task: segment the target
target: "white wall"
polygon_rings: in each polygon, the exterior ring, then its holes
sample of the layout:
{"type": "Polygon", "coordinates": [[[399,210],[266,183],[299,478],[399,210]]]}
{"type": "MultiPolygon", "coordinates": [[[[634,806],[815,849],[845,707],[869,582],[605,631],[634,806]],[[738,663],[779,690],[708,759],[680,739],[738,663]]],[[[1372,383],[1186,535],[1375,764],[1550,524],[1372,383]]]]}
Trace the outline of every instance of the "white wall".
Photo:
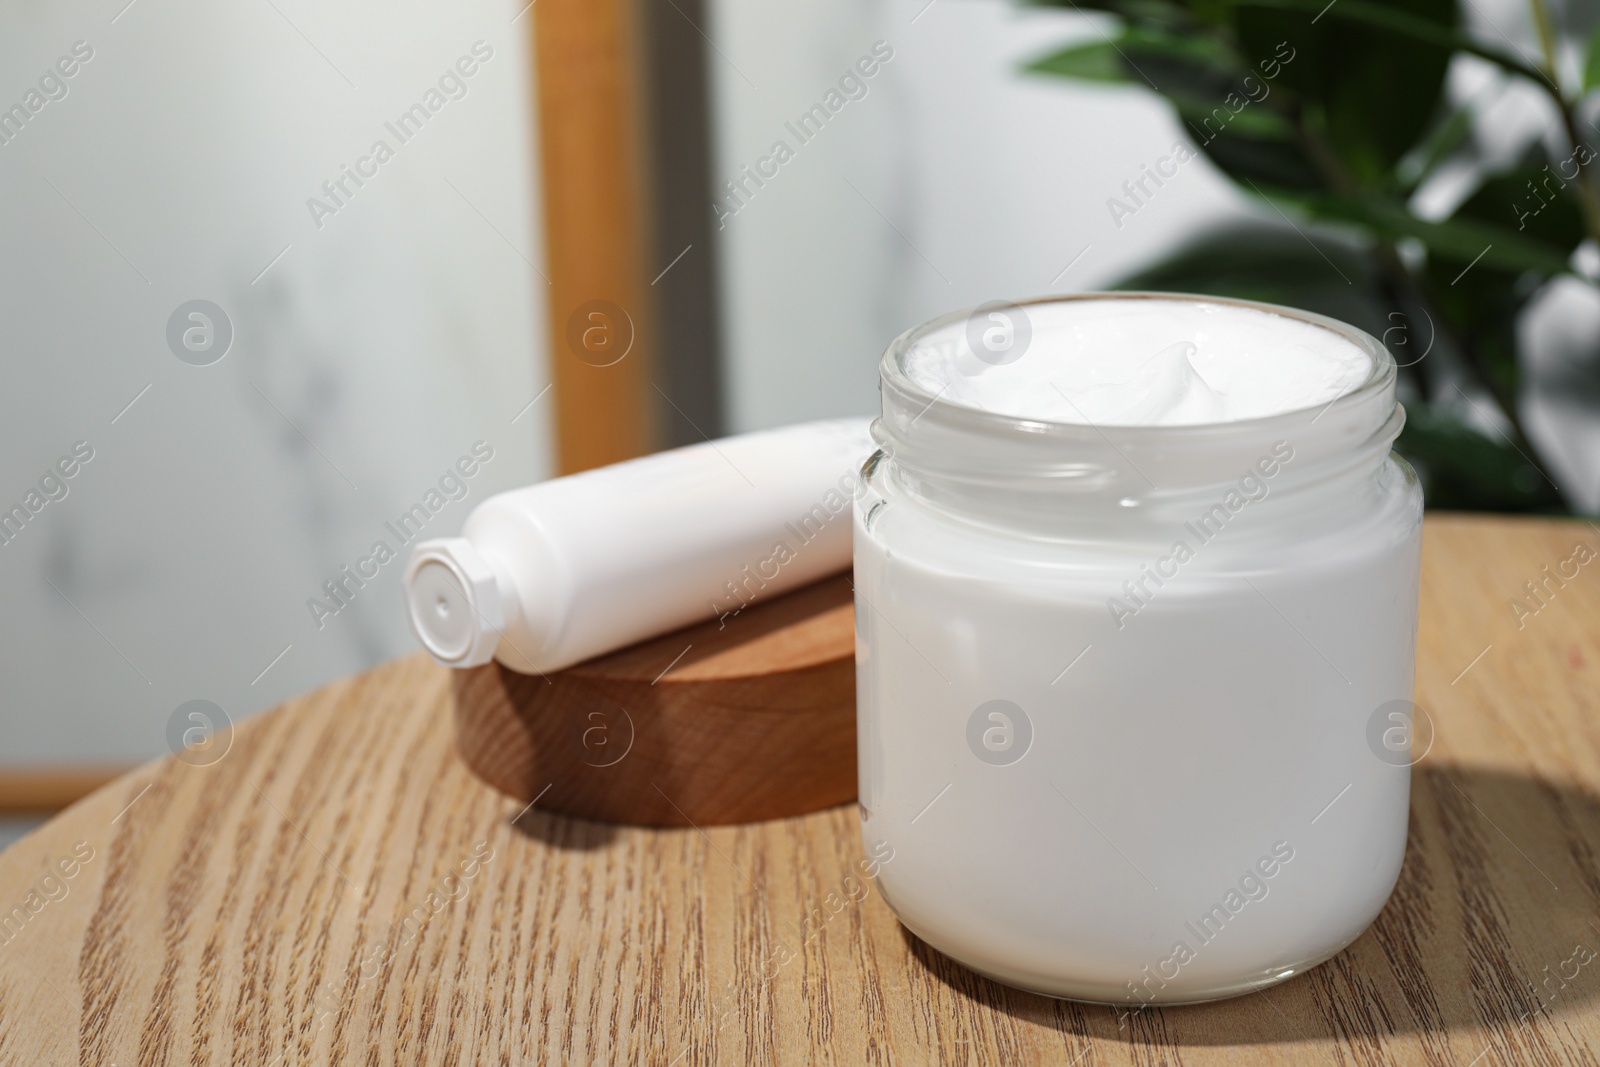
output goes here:
{"type": "Polygon", "coordinates": [[[10,5],[0,21],[0,107],[10,107],[80,39],[94,55],[0,152],[0,508],[19,503],[51,463],[85,439],[95,456],[0,552],[5,639],[0,645],[0,763],[136,759],[162,752],[168,716],[187,699],[211,699],[234,718],[410,649],[393,562],[319,629],[306,605],[322,583],[389,536],[382,525],[419,500],[477,439],[491,442],[495,458],[429,524],[431,534],[454,533],[475,500],[544,475],[550,467],[544,404],[511,421],[543,385],[543,282],[533,268],[544,247],[533,210],[526,34],[519,4],[472,0],[447,5],[369,0],[335,7],[296,0],[219,5],[183,0],[105,0],[87,5],[10,5]],[[230,352],[209,367],[179,361],[164,336],[173,309],[198,297],[222,306],[236,331],[230,352]],[[404,146],[385,128],[481,39],[492,56],[404,146]],[[306,201],[384,138],[395,155],[318,227],[306,201]]]}
{"type": "Polygon", "coordinates": [[[796,155],[722,227],[730,426],[742,429],[876,409],[876,359],[897,333],[942,312],[990,300],[1100,288],[1169,250],[1197,226],[1245,212],[1242,200],[1225,179],[1199,161],[1188,166],[1135,216],[1116,226],[1105,202],[1179,140],[1178,126],[1163,103],[1138,90],[1094,87],[1019,72],[1026,61],[1097,32],[1091,17],[988,0],[795,0],[758,4],[713,0],[711,35],[722,55],[710,58],[717,132],[715,173],[730,179],[786,138],[796,155]],[[880,39],[895,52],[860,100],[847,104],[811,143],[802,146],[784,126],[823,96],[880,39]]]}

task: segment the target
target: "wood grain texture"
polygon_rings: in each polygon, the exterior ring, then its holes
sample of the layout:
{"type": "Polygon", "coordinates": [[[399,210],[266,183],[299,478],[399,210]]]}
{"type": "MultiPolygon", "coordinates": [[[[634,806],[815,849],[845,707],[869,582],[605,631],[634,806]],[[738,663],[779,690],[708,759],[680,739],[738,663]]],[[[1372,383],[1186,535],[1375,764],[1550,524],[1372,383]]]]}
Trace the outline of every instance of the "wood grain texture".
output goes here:
{"type": "Polygon", "coordinates": [[[1411,842],[1397,893],[1374,926],[1337,958],[1266,992],[1216,1004],[1132,1015],[1008,990],[954,965],[905,934],[872,886],[853,879],[863,858],[854,807],[748,826],[662,830],[611,826],[528,810],[477,781],[452,750],[448,673],[417,656],[339,683],[243,723],[224,759],[207,767],[155,762],[83,801],[0,856],[0,1064],[596,1063],[1051,1064],[1595,1064],[1600,1037],[1600,949],[1600,564],[1589,563],[1519,622],[1508,603],[1600,532],[1583,523],[1432,517],[1426,527],[1418,694],[1437,736],[1414,776],[1411,842]],[[74,877],[41,880],[78,849],[74,877]]]}
{"type": "Polygon", "coordinates": [[[848,577],[841,575],[695,627],[686,628],[546,676],[520,674],[496,663],[452,673],[458,750],[469,767],[498,790],[551,811],[603,821],[655,826],[725,825],[803,814],[856,798],[853,594],[848,577]]]}
{"type": "Polygon", "coordinates": [[[660,438],[654,422],[657,399],[653,386],[654,312],[649,295],[648,234],[639,92],[636,82],[640,53],[633,0],[543,0],[531,9],[542,166],[542,191],[549,279],[549,319],[558,473],[571,473],[653,452],[660,438]]]}

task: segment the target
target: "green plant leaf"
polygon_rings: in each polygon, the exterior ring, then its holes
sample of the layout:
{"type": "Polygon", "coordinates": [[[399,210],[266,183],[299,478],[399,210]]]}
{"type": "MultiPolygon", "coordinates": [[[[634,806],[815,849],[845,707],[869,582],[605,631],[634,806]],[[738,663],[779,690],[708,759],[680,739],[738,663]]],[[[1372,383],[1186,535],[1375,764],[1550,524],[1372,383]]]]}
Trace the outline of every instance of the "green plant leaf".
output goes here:
{"type": "Polygon", "coordinates": [[[1249,7],[1278,9],[1316,16],[1312,21],[1316,22],[1325,16],[1336,21],[1349,22],[1403,35],[1418,43],[1476,55],[1544,86],[1549,83],[1541,71],[1512,54],[1483,43],[1454,28],[1457,22],[1442,24],[1403,9],[1403,5],[1386,6],[1361,0],[1340,0],[1331,6],[1320,0],[1244,0],[1249,7]]]}
{"type": "Polygon", "coordinates": [[[1023,0],[1027,6],[1071,9],[1076,12],[1097,11],[1116,15],[1131,25],[1174,28],[1192,28],[1196,22],[1196,15],[1188,4],[1169,0],[1023,0]]]}
{"type": "Polygon", "coordinates": [[[1336,195],[1330,194],[1297,198],[1304,211],[1317,218],[1360,225],[1390,239],[1415,238],[1423,242],[1434,257],[1464,265],[1471,263],[1489,268],[1517,272],[1531,270],[1547,276],[1566,271],[1571,250],[1516,230],[1461,214],[1446,221],[1430,221],[1418,218],[1395,201],[1377,194],[1336,195]]]}
{"type": "MultiPolygon", "coordinates": [[[[1240,74],[1234,55],[1218,31],[1188,33],[1174,32],[1170,29],[1132,24],[1124,33],[1119,45],[1129,52],[1161,58],[1209,71],[1215,77],[1229,81],[1240,74]]],[[[1167,92],[1171,87],[1161,86],[1160,91],[1167,92]]]]}
{"type": "Polygon", "coordinates": [[[1270,76],[1239,66],[1233,49],[1220,30],[1201,29],[1187,35],[1175,34],[1165,28],[1140,25],[1130,26],[1113,41],[1086,42],[1060,51],[1031,63],[1029,70],[1102,83],[1154,85],[1169,101],[1194,141],[1224,172],[1241,181],[1257,181],[1287,189],[1310,191],[1325,188],[1325,181],[1306,158],[1295,127],[1280,108],[1284,94],[1274,100],[1270,76]]]}
{"type": "Polygon", "coordinates": [[[1583,89],[1586,93],[1600,86],[1600,25],[1597,25],[1588,43],[1587,59],[1585,68],[1583,89]]]}
{"type": "Polygon", "coordinates": [[[1366,12],[1360,0],[1340,0],[1310,11],[1296,0],[1242,0],[1234,9],[1235,28],[1243,53],[1259,64],[1269,59],[1281,69],[1281,80],[1302,102],[1301,125],[1324,159],[1337,162],[1339,185],[1371,189],[1391,186],[1393,168],[1423,137],[1437,112],[1452,51],[1448,41],[1429,40],[1407,31],[1417,25],[1452,31],[1458,17],[1455,0],[1390,0],[1376,19],[1361,21],[1333,17],[1351,3],[1366,12]]]}
{"type": "Polygon", "coordinates": [[[1130,24],[1115,37],[1086,41],[1038,59],[1025,67],[1029,71],[1103,82],[1138,82],[1166,95],[1177,93],[1221,99],[1238,77],[1228,46],[1215,34],[1177,34],[1162,28],[1130,24]]]}
{"type": "Polygon", "coordinates": [[[1403,189],[1408,192],[1413,190],[1442,163],[1466,143],[1472,130],[1475,114],[1471,107],[1462,107],[1449,112],[1438,122],[1422,142],[1398,162],[1396,173],[1403,189]]]}
{"type": "Polygon", "coordinates": [[[1320,240],[1314,246],[1288,228],[1251,222],[1208,231],[1168,258],[1119,282],[1118,289],[1197,293],[1261,301],[1330,315],[1381,337],[1391,325],[1365,250],[1338,239],[1320,240]]]}
{"type": "MultiPolygon", "coordinates": [[[[1565,270],[1584,232],[1575,197],[1540,157],[1487,182],[1447,220],[1427,220],[1412,215],[1405,198],[1464,143],[1473,125],[1469,109],[1442,110],[1444,75],[1455,53],[1475,54],[1555,92],[1537,69],[1460,31],[1459,0],[1128,0],[1034,0],[1052,6],[1106,11],[1124,20],[1116,42],[1081,45],[1040,61],[1035,69],[1098,81],[1151,85],[1168,100],[1196,143],[1222,171],[1287,214],[1292,210],[1333,227],[1232,226],[1208,234],[1119,287],[1240,297],[1316,311],[1359,326],[1391,345],[1402,364],[1402,387],[1425,394],[1445,381],[1410,347],[1406,318],[1422,298],[1433,326],[1502,405],[1516,404],[1519,367],[1516,322],[1529,297],[1565,270]],[[1418,294],[1385,245],[1425,247],[1418,294]]],[[[1512,442],[1475,429],[1451,406],[1408,401],[1410,420],[1397,447],[1417,464],[1431,506],[1517,511],[1561,511],[1562,498],[1512,442]]],[[[1600,88],[1600,37],[1597,31],[1588,54],[1585,89],[1600,88]]]]}
{"type": "Polygon", "coordinates": [[[1543,242],[1563,256],[1569,256],[1586,237],[1581,210],[1573,193],[1574,185],[1561,164],[1547,165],[1537,150],[1518,167],[1485,180],[1476,192],[1457,209],[1452,219],[1479,221],[1487,225],[1508,226],[1515,220],[1518,234],[1543,242]]]}
{"type": "Polygon", "coordinates": [[[1131,79],[1131,74],[1120,55],[1110,42],[1094,41],[1070,47],[1035,60],[1024,67],[1028,71],[1094,82],[1113,83],[1128,83],[1131,79]]]}
{"type": "Polygon", "coordinates": [[[1199,98],[1188,95],[1169,95],[1169,99],[1197,142],[1203,147],[1213,139],[1228,134],[1236,134],[1249,138],[1274,141],[1287,145],[1295,144],[1296,133],[1292,123],[1283,115],[1265,107],[1253,105],[1247,98],[1237,93],[1230,93],[1220,100],[1199,98]]]}
{"type": "Polygon", "coordinates": [[[1463,423],[1456,414],[1437,405],[1408,403],[1407,422],[1395,448],[1415,465],[1423,481],[1425,501],[1430,508],[1488,511],[1557,512],[1564,510],[1560,496],[1535,466],[1503,439],[1488,437],[1463,423]]]}
{"type": "MultiPolygon", "coordinates": [[[[1270,138],[1252,138],[1230,128],[1222,135],[1200,141],[1202,151],[1225,173],[1245,186],[1264,185],[1299,194],[1313,194],[1325,189],[1324,180],[1295,141],[1270,138]]],[[[1198,132],[1191,122],[1191,132],[1198,132]]]]}
{"type": "MultiPolygon", "coordinates": [[[[1431,245],[1424,275],[1431,299],[1451,333],[1467,348],[1469,357],[1501,397],[1517,397],[1521,385],[1516,326],[1520,314],[1529,299],[1554,272],[1526,263],[1498,261],[1488,254],[1474,265],[1468,252],[1431,245]]],[[[1561,188],[1559,170],[1546,168],[1537,149],[1518,168],[1487,179],[1444,225],[1454,227],[1480,226],[1536,243],[1564,261],[1585,237],[1581,213],[1568,188],[1561,188]],[[1515,219],[1518,230],[1505,225],[1515,219]]]]}

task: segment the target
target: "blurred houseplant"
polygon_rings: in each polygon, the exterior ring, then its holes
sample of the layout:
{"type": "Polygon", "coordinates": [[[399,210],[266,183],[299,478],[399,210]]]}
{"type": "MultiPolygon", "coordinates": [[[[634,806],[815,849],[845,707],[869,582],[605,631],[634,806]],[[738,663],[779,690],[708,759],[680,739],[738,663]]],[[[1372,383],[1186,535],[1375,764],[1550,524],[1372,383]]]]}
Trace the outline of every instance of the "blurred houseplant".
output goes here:
{"type": "MultiPolygon", "coordinates": [[[[1600,31],[1588,49],[1586,64],[1562,45],[1543,0],[1531,0],[1531,18],[1544,51],[1536,61],[1467,36],[1456,0],[1042,0],[1045,5],[1097,10],[1116,16],[1117,27],[1034,62],[1032,71],[1083,80],[1142,86],[1166,97],[1198,150],[1250,195],[1267,201],[1289,226],[1236,226],[1211,232],[1169,260],[1122,283],[1124,288],[1188,291],[1254,298],[1330,314],[1380,335],[1397,356],[1410,419],[1398,447],[1422,472],[1431,506],[1516,511],[1562,511],[1567,507],[1522,424],[1517,319],[1532,298],[1559,276],[1577,276],[1575,250],[1600,238],[1600,152],[1578,133],[1591,126],[1582,97],[1600,84],[1600,31]],[[1473,107],[1451,105],[1444,90],[1447,69],[1460,54],[1475,56],[1541,89],[1559,126],[1531,144],[1515,166],[1477,175],[1476,187],[1449,212],[1419,212],[1417,191],[1449,165],[1459,170],[1473,153],[1473,107]]],[[[1142,187],[1134,183],[1107,203],[1115,221],[1123,207],[1135,209],[1142,187]]]]}

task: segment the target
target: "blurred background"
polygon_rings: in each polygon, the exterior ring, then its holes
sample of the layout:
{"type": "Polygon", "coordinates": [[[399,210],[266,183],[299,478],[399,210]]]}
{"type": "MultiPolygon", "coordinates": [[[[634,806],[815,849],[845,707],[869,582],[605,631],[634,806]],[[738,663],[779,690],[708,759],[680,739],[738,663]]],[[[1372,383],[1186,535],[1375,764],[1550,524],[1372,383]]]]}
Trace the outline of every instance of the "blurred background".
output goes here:
{"type": "Polygon", "coordinates": [[[1600,510],[1600,6],[1550,0],[1261,0],[1187,5],[1166,0],[1024,6],[1002,0],[461,0],[453,4],[111,0],[8,8],[0,35],[0,841],[139,761],[181,746],[187,730],[227,731],[230,722],[413,649],[400,604],[401,539],[391,527],[417,503],[429,537],[455,533],[474,504],[496,491],[675,444],[877,407],[875,360],[893,336],[935,314],[995,299],[1123,286],[1238,294],[1341,316],[1384,339],[1399,360],[1411,422],[1400,446],[1426,477],[1430,506],[1591,515],[1600,510]],[[324,590],[382,540],[400,555],[341,604],[324,590]],[[469,479],[448,478],[457,458],[493,456],[469,479]]]}

